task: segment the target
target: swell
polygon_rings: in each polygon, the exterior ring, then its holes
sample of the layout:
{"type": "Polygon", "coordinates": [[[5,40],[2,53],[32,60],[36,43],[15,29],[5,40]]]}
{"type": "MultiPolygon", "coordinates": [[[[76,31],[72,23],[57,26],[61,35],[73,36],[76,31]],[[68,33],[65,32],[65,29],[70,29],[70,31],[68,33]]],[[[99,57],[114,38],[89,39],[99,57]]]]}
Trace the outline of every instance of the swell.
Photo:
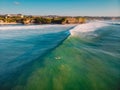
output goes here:
{"type": "MultiPolygon", "coordinates": [[[[33,74],[29,76],[27,84],[20,87],[26,87],[22,90],[29,90],[30,88],[37,89],[43,89],[43,88],[51,90],[54,88],[54,90],[59,90],[60,88],[63,90],[67,90],[71,89],[74,90],[78,89],[85,90],[110,90],[119,90],[120,70],[119,72],[120,67],[120,63],[119,61],[120,57],[112,55],[108,52],[110,51],[106,51],[107,47],[109,49],[114,47],[115,46],[110,47],[109,45],[103,45],[108,43],[106,39],[103,38],[105,38],[112,34],[113,33],[106,33],[110,28],[111,30],[111,27],[108,28],[109,27],[105,28],[105,34],[104,35],[104,30],[101,32],[103,32],[101,37],[99,39],[91,41],[85,41],[79,37],[73,37],[71,36],[63,42],[63,44],[58,47],[49,54],[44,58],[44,66],[41,68],[35,69],[33,74]],[[96,47],[94,46],[98,44],[99,44],[103,43],[101,44],[104,44],[96,47]],[[98,40],[102,38],[102,42],[98,40]],[[56,57],[61,57],[59,58],[54,58],[56,57]],[[47,73],[47,77],[46,75],[47,73]]],[[[117,31],[115,30],[113,29],[113,31],[117,31]]],[[[119,47],[116,48],[119,49],[119,47]]],[[[39,63],[38,66],[39,68],[39,63]]]]}
{"type": "Polygon", "coordinates": [[[13,69],[11,68],[16,68],[15,65],[18,67],[26,63],[31,61],[35,58],[39,56],[40,57],[44,55],[42,54],[44,54],[50,50],[54,49],[55,48],[61,44],[70,34],[69,31],[72,28],[67,29],[67,30],[55,33],[52,33],[40,35],[39,34],[37,35],[27,37],[27,36],[21,39],[17,39],[13,37],[11,39],[5,38],[6,39],[1,39],[1,53],[0,51],[1,55],[0,56],[3,61],[0,65],[0,70],[1,74],[0,75],[4,73],[4,72],[8,72],[13,69]],[[9,58],[11,55],[12,51],[11,47],[12,49],[13,47],[13,52],[14,52],[12,56],[14,56],[16,51],[17,54],[18,53],[14,59],[10,58],[9,58]],[[22,49],[25,49],[24,52],[21,54],[20,55],[19,52],[21,53],[21,49],[23,51],[22,49]],[[4,54],[8,53],[8,56],[7,58],[4,54]],[[8,62],[4,62],[5,59],[8,62]],[[26,47],[29,49],[26,49],[24,48],[26,47]],[[6,50],[8,52],[3,52],[6,50]],[[7,48],[9,46],[10,48],[7,48]],[[1,69],[4,68],[4,70],[1,69]],[[8,70],[5,69],[7,68],[8,70]],[[7,49],[5,49],[6,47],[7,49]],[[3,57],[2,55],[3,53],[3,57]]]}
{"type": "MultiPolygon", "coordinates": [[[[77,30],[76,31],[74,27],[64,32],[57,34],[57,36],[63,35],[63,33],[66,35],[59,43],[52,48],[48,49],[45,53],[33,60],[21,66],[20,71],[16,70],[18,72],[13,75],[14,79],[10,79],[7,83],[11,83],[11,81],[16,81],[11,85],[12,84],[8,85],[5,87],[5,82],[3,82],[3,86],[1,83],[2,89],[3,90],[6,88],[6,90],[10,90],[10,88],[14,88],[14,90],[22,89],[23,90],[28,90],[32,88],[34,90],[40,90],[45,89],[54,90],[52,89],[58,90],[62,87],[63,90],[66,90],[70,88],[74,90],[78,89],[85,90],[89,90],[87,89],[94,90],[101,90],[101,89],[105,90],[109,89],[110,90],[116,90],[120,86],[118,85],[120,72],[119,71],[119,63],[118,58],[116,58],[106,51],[102,50],[101,51],[102,47],[99,47],[99,50],[97,45],[99,42],[97,43],[101,37],[109,35],[109,33],[106,34],[102,33],[101,36],[97,37],[95,35],[95,39],[93,41],[93,37],[90,41],[83,40],[82,36],[80,37],[73,37],[77,35],[76,34],[80,36],[83,32],[88,34],[92,31],[93,32],[97,30],[102,30],[98,28],[101,28],[105,26],[103,25],[96,28],[96,26],[95,22],[90,31],[89,25],[85,26],[85,28],[80,29],[81,25],[79,25],[77,30]],[[75,35],[70,32],[73,31],[75,30],[75,35]],[[86,32],[82,31],[86,29],[87,30],[86,32]],[[108,86],[110,86],[111,84],[112,88],[108,86]],[[93,44],[94,41],[96,44],[93,44]],[[97,46],[96,48],[94,47],[97,46]]],[[[104,43],[102,43],[103,45],[104,47],[104,43]]]]}
{"type": "MultiPolygon", "coordinates": [[[[43,90],[41,89],[48,90],[59,90],[60,88],[63,90],[67,90],[71,89],[74,90],[78,89],[85,90],[110,90],[117,90],[119,87],[119,82],[120,76],[119,78],[120,73],[119,69],[120,67],[119,58],[117,58],[101,50],[101,49],[105,47],[101,47],[95,48],[94,46],[96,45],[92,45],[85,41],[81,39],[79,38],[81,37],[71,37],[71,36],[62,42],[60,46],[56,47],[56,48],[45,55],[42,59],[42,65],[41,63],[41,59],[39,58],[32,64],[31,62],[31,66],[27,69],[32,69],[28,75],[27,74],[27,78],[24,83],[24,84],[21,85],[21,78],[25,78],[25,72],[29,70],[24,71],[23,76],[20,76],[18,80],[16,85],[13,88],[16,90],[19,88],[20,88],[23,90],[28,90],[32,88],[34,90],[43,90]],[[58,57],[60,58],[55,58],[58,57]],[[21,86],[19,87],[20,84],[21,86]],[[113,87],[108,87],[111,86],[113,87]]],[[[94,43],[94,40],[93,42],[90,43],[94,43]]]]}
{"type": "MultiPolygon", "coordinates": [[[[83,34],[84,33],[80,30],[85,30],[79,28],[77,32],[76,33],[81,37],[74,37],[69,31],[65,32],[64,32],[66,36],[55,46],[44,53],[44,55],[40,56],[32,61],[23,66],[22,65],[22,70],[17,74],[18,76],[12,80],[8,81],[10,84],[10,81],[15,81],[13,84],[7,87],[0,87],[3,88],[8,88],[5,90],[10,90],[8,89],[13,88],[13,90],[31,90],[29,89],[36,90],[59,90],[59,89],[63,90],[67,90],[71,89],[74,90],[78,89],[85,90],[112,90],[116,90],[119,88],[120,70],[119,72],[120,66],[119,59],[118,55],[114,56],[112,53],[113,51],[111,52],[107,51],[107,47],[109,49],[114,47],[115,46],[109,47],[109,45],[104,45],[109,43],[107,41],[108,36],[113,35],[113,32],[115,28],[113,28],[113,30],[109,32],[107,31],[112,28],[110,27],[103,28],[103,26],[100,26],[98,30],[98,28],[93,28],[92,32],[97,33],[97,37],[92,38],[88,36],[89,40],[86,40],[86,37],[82,38],[81,33],[83,34]],[[113,86],[111,87],[108,86],[113,86]]],[[[89,31],[85,32],[87,35],[92,31],[87,30],[89,31]]],[[[75,31],[75,28],[71,29],[75,31]]],[[[90,27],[86,27],[86,29],[89,28],[90,27]]]]}
{"type": "MultiPolygon", "coordinates": [[[[43,43],[46,45],[46,44],[50,45],[52,44],[52,46],[47,46],[50,48],[45,49],[47,50],[36,52],[38,53],[37,56],[34,54],[32,55],[31,53],[27,53],[20,56],[9,62],[5,64],[4,64],[3,68],[1,65],[0,69],[1,67],[0,71],[1,72],[0,75],[0,89],[5,90],[3,89],[7,90],[11,90],[9,89],[12,88],[14,85],[14,83],[11,84],[10,82],[12,81],[16,81],[17,79],[21,74],[22,73],[25,71],[30,73],[31,70],[27,70],[27,71],[24,69],[28,69],[30,68],[32,64],[36,62],[36,60],[39,60],[41,64],[41,68],[43,64],[44,59],[43,61],[43,59],[44,57],[56,48],[60,46],[68,37],[70,35],[69,30],[73,28],[74,27],[70,28],[67,30],[61,32],[55,33],[45,34],[42,36],[41,35],[36,37],[36,38],[40,37],[39,38],[41,37],[46,37],[46,39],[50,37],[51,36],[53,36],[54,39],[51,39],[51,41],[47,40],[49,41],[45,41],[46,42],[51,42],[51,44],[45,43],[44,42],[44,40],[38,42],[41,42],[36,44],[38,45],[34,47],[36,47],[40,45],[38,44],[43,43]],[[7,86],[3,86],[6,85],[7,82],[8,84],[7,86]],[[28,58],[28,54],[29,56],[31,58],[28,58]],[[33,58],[30,56],[34,56],[33,58]],[[4,70],[1,70],[2,69],[4,68],[4,70]],[[5,68],[6,67],[8,68],[5,68]]],[[[34,51],[32,50],[33,51],[28,51],[30,52],[34,51]]],[[[42,46],[41,48],[43,48],[42,46]]],[[[39,47],[38,48],[39,50],[39,47]]],[[[27,73],[26,74],[27,76],[27,73]]],[[[27,77],[26,78],[27,80],[27,77]]]]}

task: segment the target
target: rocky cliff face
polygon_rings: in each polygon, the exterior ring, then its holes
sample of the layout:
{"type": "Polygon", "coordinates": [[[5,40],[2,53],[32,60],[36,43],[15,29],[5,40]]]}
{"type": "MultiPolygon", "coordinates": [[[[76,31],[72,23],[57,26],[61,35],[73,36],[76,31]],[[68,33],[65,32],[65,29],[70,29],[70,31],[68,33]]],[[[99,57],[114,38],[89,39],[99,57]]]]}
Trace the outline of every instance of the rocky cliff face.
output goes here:
{"type": "Polygon", "coordinates": [[[86,22],[85,18],[67,18],[61,23],[64,24],[78,24],[81,23],[79,24],[84,23],[86,22]]]}
{"type": "Polygon", "coordinates": [[[11,16],[7,17],[9,16],[5,17],[7,16],[1,16],[0,19],[0,23],[7,23],[5,22],[10,23],[14,23],[12,22],[16,23],[29,24],[74,24],[85,23],[86,22],[85,18],[75,17],[66,17],[68,16],[64,17],[65,16],[61,17],[60,16],[58,17],[51,17],[37,16],[26,16],[22,17],[18,16],[10,17],[11,16]]]}

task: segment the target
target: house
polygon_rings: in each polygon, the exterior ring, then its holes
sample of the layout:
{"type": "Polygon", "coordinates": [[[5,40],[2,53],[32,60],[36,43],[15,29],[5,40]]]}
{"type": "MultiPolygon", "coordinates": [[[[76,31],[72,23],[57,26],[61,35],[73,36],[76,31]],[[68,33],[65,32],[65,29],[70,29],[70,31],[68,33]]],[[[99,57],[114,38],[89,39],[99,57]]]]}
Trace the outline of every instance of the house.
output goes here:
{"type": "Polygon", "coordinates": [[[6,13],[5,18],[12,17],[18,17],[23,18],[25,16],[21,14],[7,14],[6,13]]]}

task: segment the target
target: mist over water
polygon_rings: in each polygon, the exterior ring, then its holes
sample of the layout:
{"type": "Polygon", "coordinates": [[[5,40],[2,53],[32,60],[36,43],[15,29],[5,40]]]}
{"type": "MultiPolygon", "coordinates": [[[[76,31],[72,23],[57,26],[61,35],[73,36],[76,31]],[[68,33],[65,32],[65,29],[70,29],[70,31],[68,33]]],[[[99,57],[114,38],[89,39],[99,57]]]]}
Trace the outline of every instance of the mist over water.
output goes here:
{"type": "Polygon", "coordinates": [[[1,74],[0,81],[0,90],[118,90],[120,89],[119,85],[120,81],[120,33],[120,25],[109,24],[98,22],[95,23],[90,23],[83,25],[79,25],[72,29],[70,29],[74,26],[46,27],[41,29],[29,30],[0,30],[0,76],[1,74]]]}

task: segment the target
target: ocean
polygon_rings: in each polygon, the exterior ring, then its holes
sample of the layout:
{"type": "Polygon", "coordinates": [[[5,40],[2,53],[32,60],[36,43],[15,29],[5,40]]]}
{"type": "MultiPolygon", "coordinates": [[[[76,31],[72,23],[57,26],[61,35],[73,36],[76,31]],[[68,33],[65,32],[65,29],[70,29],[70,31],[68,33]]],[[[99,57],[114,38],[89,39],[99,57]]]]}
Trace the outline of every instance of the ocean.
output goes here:
{"type": "Polygon", "coordinates": [[[0,28],[0,90],[120,90],[120,85],[119,87],[120,79],[120,21],[95,21],[84,24],[76,25],[1,25],[0,28]]]}

